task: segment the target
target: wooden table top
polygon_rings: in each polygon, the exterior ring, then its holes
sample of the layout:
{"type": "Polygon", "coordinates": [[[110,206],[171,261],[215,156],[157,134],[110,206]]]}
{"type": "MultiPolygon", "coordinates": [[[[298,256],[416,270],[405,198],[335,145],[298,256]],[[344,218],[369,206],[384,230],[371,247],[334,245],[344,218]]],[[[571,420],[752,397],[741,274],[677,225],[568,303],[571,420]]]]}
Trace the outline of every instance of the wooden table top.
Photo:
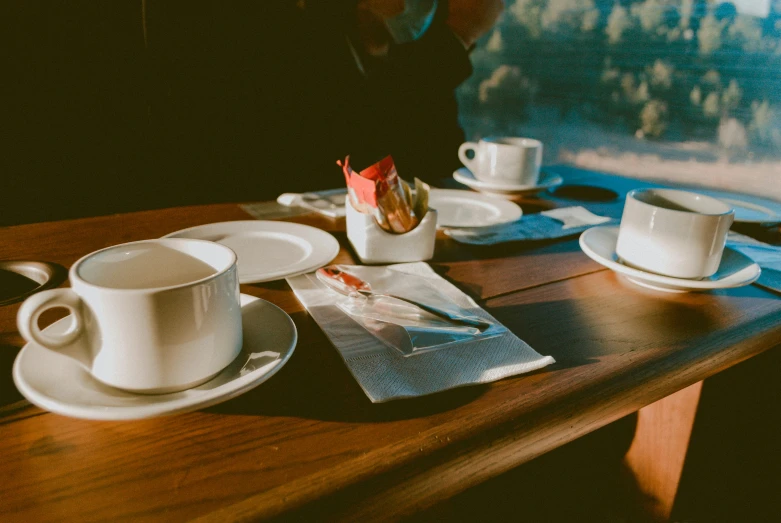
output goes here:
{"type": "MultiPolygon", "coordinates": [[[[242,286],[242,292],[269,300],[289,312],[300,332],[294,356],[274,378],[240,397],[202,411],[134,422],[95,422],[67,418],[30,407],[1,418],[0,473],[0,521],[107,520],[251,520],[299,511],[357,520],[393,518],[419,510],[518,465],[765,350],[781,344],[781,298],[755,286],[697,294],[668,294],[638,288],[582,255],[576,240],[483,248],[460,245],[441,236],[432,267],[469,294],[540,354],[553,356],[558,363],[533,373],[420,398],[374,405],[366,398],[329,342],[283,281],[242,286]]],[[[109,245],[163,235],[174,230],[210,222],[249,218],[238,205],[222,204],[0,228],[0,259],[44,260],[68,266],[84,254],[109,245]]],[[[341,221],[304,214],[291,219],[333,232],[343,246],[336,262],[353,263],[341,221]]],[[[0,307],[0,346],[22,346],[14,321],[19,304],[0,307]]]]}

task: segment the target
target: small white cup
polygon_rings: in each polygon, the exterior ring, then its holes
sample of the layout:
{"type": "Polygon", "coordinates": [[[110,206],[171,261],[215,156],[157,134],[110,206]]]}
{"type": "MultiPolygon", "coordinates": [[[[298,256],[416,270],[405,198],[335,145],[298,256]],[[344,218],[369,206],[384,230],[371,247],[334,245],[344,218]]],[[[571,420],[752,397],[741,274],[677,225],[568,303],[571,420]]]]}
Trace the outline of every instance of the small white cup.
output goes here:
{"type": "Polygon", "coordinates": [[[542,161],[543,145],[540,141],[527,138],[497,137],[483,138],[478,142],[466,142],[461,145],[458,152],[460,161],[470,170],[477,179],[488,183],[492,182],[501,183],[514,183],[524,186],[532,186],[538,183],[542,161]],[[474,158],[470,159],[466,153],[471,150],[474,154],[474,158]]]}
{"type": "Polygon", "coordinates": [[[691,192],[671,189],[645,189],[628,192],[617,239],[616,254],[627,265],[647,271],[667,276],[689,279],[699,279],[711,276],[718,270],[729,229],[734,219],[734,210],[727,204],[715,198],[691,192]]]}
{"type": "Polygon", "coordinates": [[[236,256],[231,249],[213,242],[189,239],[157,239],[123,244],[94,252],[78,260],[69,271],[71,287],[40,292],[27,299],[18,312],[17,321],[19,331],[25,339],[74,359],[99,381],[111,386],[135,392],[164,393],[191,388],[209,380],[230,364],[241,351],[242,331],[236,256]],[[61,307],[70,311],[70,327],[63,333],[45,332],[38,327],[38,319],[45,310],[61,307]]]}

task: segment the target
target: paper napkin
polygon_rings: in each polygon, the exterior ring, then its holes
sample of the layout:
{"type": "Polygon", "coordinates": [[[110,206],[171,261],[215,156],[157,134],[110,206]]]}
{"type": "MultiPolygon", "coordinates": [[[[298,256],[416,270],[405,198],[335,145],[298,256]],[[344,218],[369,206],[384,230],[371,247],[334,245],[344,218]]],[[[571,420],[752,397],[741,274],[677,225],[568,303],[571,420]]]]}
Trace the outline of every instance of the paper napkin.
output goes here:
{"type": "MultiPolygon", "coordinates": [[[[323,330],[342,357],[350,371],[372,402],[384,402],[389,400],[421,396],[465,385],[490,382],[539,369],[555,362],[552,357],[540,355],[527,344],[508,330],[495,337],[467,341],[410,357],[404,357],[396,350],[382,343],[334,304],[338,295],[326,288],[311,275],[301,275],[287,280],[299,300],[323,330]]],[[[426,263],[418,262],[388,266],[398,272],[400,278],[406,273],[427,278],[432,285],[459,305],[484,318],[496,321],[465,294],[434,272],[426,263]]]]}
{"type": "Polygon", "coordinates": [[[730,232],[727,239],[727,246],[736,250],[750,258],[760,266],[762,273],[755,284],[768,288],[777,292],[781,292],[781,247],[767,244],[760,242],[749,237],[735,232],[730,232]]]}
{"type": "Polygon", "coordinates": [[[346,212],[344,205],[346,189],[333,189],[323,191],[304,193],[285,193],[279,196],[275,202],[261,202],[242,204],[241,208],[256,219],[274,219],[290,217],[313,212],[332,218],[344,217],[346,212]]]}
{"type": "Polygon", "coordinates": [[[260,220],[267,220],[287,218],[311,212],[305,208],[284,206],[276,202],[256,202],[254,203],[241,204],[240,207],[254,218],[260,220]]]}
{"type": "Polygon", "coordinates": [[[347,191],[343,188],[329,190],[299,194],[300,193],[284,193],[277,198],[277,203],[289,207],[298,207],[309,211],[313,211],[331,218],[337,218],[346,216],[345,201],[347,191]]]}
{"type": "Polygon", "coordinates": [[[566,230],[569,229],[586,227],[605,223],[611,221],[611,217],[599,216],[589,211],[581,206],[573,206],[575,207],[559,208],[541,212],[540,214],[557,220],[562,222],[562,229],[566,230]]]}

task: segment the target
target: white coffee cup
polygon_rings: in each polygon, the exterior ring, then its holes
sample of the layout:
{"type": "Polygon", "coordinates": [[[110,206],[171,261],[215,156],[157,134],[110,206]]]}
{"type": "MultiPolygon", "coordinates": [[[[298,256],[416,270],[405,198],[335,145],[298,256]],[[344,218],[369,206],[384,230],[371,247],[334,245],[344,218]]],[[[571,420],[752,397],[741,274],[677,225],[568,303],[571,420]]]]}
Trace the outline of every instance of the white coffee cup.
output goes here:
{"type": "Polygon", "coordinates": [[[482,139],[478,142],[466,142],[461,145],[458,152],[460,161],[472,172],[476,179],[486,182],[505,183],[513,183],[524,186],[532,186],[537,184],[542,162],[543,144],[537,140],[526,138],[500,137],[490,137],[482,139]],[[471,150],[474,154],[474,158],[470,159],[466,153],[471,150]]]}
{"type": "Polygon", "coordinates": [[[194,387],[212,378],[232,362],[242,349],[242,330],[236,255],[231,249],[213,242],[189,239],[156,239],[123,244],[96,251],[78,260],[69,271],[71,287],[40,292],[27,299],[18,312],[17,323],[20,332],[25,339],[74,359],[94,377],[105,384],[134,392],[163,393],[194,387]],[[44,311],[59,307],[70,311],[70,326],[62,333],[41,330],[37,321],[44,311]]]}
{"type": "Polygon", "coordinates": [[[616,254],[627,265],[654,273],[678,278],[699,279],[711,276],[718,270],[729,229],[734,219],[734,210],[727,204],[717,199],[692,192],[670,189],[644,189],[628,192],[617,238],[616,254]]]}

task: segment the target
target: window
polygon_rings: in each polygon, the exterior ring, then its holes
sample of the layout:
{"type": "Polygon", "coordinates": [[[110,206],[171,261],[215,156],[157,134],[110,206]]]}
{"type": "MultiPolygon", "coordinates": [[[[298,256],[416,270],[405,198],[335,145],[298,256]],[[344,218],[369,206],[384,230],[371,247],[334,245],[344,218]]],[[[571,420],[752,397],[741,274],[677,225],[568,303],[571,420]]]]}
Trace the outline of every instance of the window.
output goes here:
{"type": "Polygon", "coordinates": [[[781,0],[736,0],[722,3],[697,0],[648,0],[616,2],[604,0],[509,0],[500,22],[471,55],[476,72],[458,91],[462,123],[470,140],[488,135],[503,134],[536,137],[545,143],[545,163],[569,163],[580,167],[631,176],[713,186],[781,198],[781,0]]]}

